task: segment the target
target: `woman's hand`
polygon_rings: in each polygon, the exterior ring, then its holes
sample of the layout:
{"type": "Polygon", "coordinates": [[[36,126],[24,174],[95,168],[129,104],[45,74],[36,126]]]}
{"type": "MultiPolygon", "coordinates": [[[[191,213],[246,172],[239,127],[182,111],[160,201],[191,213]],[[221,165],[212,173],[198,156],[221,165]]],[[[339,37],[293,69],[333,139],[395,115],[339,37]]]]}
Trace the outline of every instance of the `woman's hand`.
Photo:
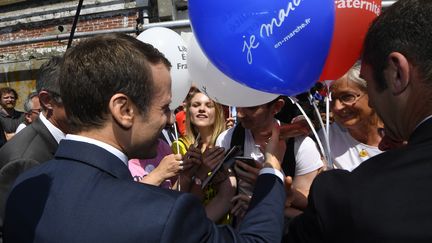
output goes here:
{"type": "Polygon", "coordinates": [[[204,151],[202,155],[203,163],[212,170],[221,162],[222,162],[224,155],[224,148],[215,146],[216,147],[208,148],[204,151]]]}
{"type": "Polygon", "coordinates": [[[203,179],[207,177],[209,172],[211,172],[218,164],[222,162],[224,155],[224,148],[218,147],[215,147],[211,148],[207,148],[202,155],[202,163],[198,170],[196,174],[199,178],[203,179]]]}
{"type": "Polygon", "coordinates": [[[202,157],[200,149],[197,148],[193,146],[190,146],[187,152],[183,157],[183,169],[181,173],[181,175],[190,178],[193,176],[202,163],[202,157]]]}

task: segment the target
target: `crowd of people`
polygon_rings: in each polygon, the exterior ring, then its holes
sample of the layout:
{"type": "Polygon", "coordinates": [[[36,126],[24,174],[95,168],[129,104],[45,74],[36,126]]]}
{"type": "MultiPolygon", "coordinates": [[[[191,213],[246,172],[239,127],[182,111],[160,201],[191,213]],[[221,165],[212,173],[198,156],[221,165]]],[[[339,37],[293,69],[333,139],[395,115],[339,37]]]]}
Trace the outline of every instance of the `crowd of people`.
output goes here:
{"type": "MultiPolygon", "coordinates": [[[[319,85],[302,97],[315,97],[312,102],[318,102],[324,97],[329,99],[332,121],[328,128],[319,128],[319,115],[310,112],[305,118],[288,97],[280,96],[265,104],[248,107],[236,107],[236,118],[231,117],[227,107],[214,101],[194,86],[175,113],[170,110],[171,94],[170,62],[157,49],[126,34],[105,34],[83,40],[60,56],[53,57],[41,67],[36,82],[36,91],[29,94],[24,103],[24,113],[16,109],[17,92],[10,87],[0,88],[0,229],[2,242],[421,242],[432,241],[432,235],[428,229],[432,226],[432,199],[425,190],[432,184],[432,132],[432,107],[428,98],[431,92],[432,46],[430,42],[432,15],[432,2],[425,0],[399,0],[374,21],[366,36],[362,58],[342,77],[332,82],[326,91],[326,85],[319,85]],[[319,150],[318,141],[328,142],[324,150],[319,150]],[[315,120],[313,129],[306,122],[307,117],[315,120]],[[317,138],[310,131],[321,129],[317,138]]],[[[300,95],[299,101],[305,110],[314,110],[309,101],[303,103],[300,95]]]]}

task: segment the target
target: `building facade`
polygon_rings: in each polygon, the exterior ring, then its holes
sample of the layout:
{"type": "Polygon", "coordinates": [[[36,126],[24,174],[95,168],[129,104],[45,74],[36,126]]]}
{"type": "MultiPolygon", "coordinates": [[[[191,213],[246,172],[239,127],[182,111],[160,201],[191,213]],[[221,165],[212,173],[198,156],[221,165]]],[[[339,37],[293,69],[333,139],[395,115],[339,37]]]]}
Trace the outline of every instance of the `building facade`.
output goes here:
{"type": "Polygon", "coordinates": [[[121,32],[136,35],[151,26],[162,26],[188,29],[188,21],[178,21],[187,18],[187,1],[181,0],[88,0],[82,1],[82,7],[78,9],[79,1],[54,0],[43,1],[25,0],[0,0],[0,87],[9,86],[17,90],[20,97],[17,103],[17,109],[21,109],[26,96],[35,89],[35,80],[40,65],[54,55],[61,55],[66,51],[77,10],[79,14],[72,45],[81,38],[89,37],[100,33],[121,32]]]}

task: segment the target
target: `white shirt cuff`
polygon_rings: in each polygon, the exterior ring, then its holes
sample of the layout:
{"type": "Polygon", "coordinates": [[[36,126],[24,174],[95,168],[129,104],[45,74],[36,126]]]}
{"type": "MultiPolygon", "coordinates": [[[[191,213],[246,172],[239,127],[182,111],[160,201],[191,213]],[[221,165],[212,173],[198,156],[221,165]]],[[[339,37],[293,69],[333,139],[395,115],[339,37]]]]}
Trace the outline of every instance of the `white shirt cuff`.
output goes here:
{"type": "Polygon", "coordinates": [[[282,183],[284,183],[284,179],[285,177],[283,173],[283,172],[280,171],[276,169],[272,168],[264,168],[260,170],[259,175],[264,174],[272,174],[276,176],[280,179],[281,179],[282,183]]]}

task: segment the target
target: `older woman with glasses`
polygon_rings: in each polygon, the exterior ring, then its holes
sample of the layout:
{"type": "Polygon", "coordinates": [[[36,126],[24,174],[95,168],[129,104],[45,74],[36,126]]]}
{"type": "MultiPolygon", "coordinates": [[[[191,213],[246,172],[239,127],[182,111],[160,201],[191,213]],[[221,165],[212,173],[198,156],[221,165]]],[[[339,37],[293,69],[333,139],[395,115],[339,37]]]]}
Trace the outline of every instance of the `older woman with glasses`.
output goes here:
{"type": "Polygon", "coordinates": [[[356,64],[341,78],[333,82],[330,89],[331,93],[331,110],[333,114],[335,122],[331,124],[329,130],[330,154],[334,167],[351,171],[367,159],[382,152],[378,147],[382,137],[378,130],[383,127],[383,124],[373,109],[368,105],[367,82],[359,77],[360,71],[360,65],[356,64]]]}

